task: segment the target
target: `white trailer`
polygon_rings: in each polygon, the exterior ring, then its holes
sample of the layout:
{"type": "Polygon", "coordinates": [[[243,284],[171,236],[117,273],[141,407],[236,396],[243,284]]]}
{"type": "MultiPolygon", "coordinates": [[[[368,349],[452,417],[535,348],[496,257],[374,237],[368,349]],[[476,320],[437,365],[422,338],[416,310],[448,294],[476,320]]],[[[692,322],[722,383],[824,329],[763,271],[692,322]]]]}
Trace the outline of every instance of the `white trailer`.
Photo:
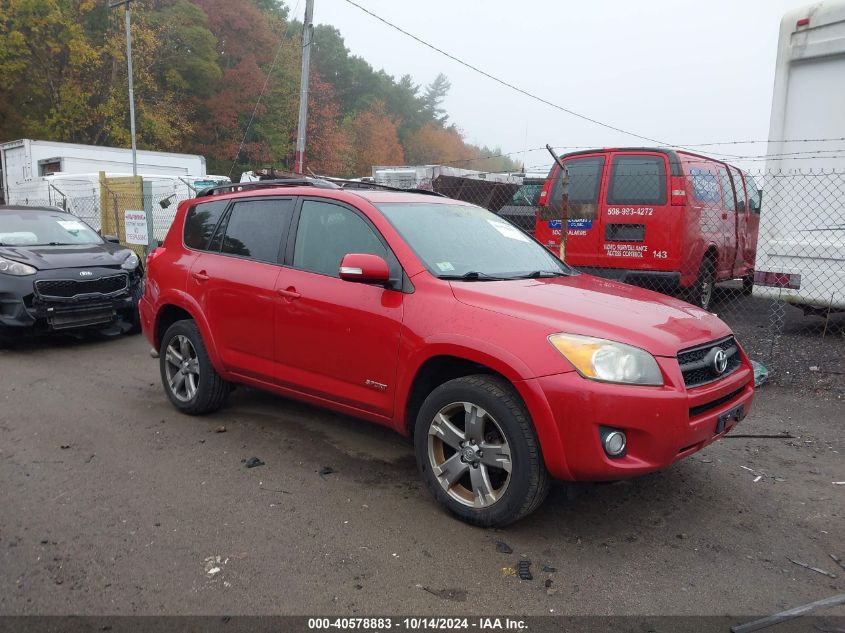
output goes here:
{"type": "Polygon", "coordinates": [[[845,139],[845,0],[827,0],[787,13],[782,20],[778,45],[769,137],[766,180],[756,260],[754,295],[769,298],[781,298],[810,312],[845,310],[845,139]],[[814,175],[801,178],[799,173],[810,166],[814,175]]]}
{"type": "MultiPolygon", "coordinates": [[[[86,145],[27,139],[22,139],[0,144],[0,186],[6,201],[11,201],[16,194],[16,190],[43,177],[58,174],[66,175],[95,173],[102,171],[109,173],[132,174],[132,154],[130,149],[86,145]]],[[[203,156],[197,155],[138,150],[137,155],[137,170],[139,174],[166,176],[206,176],[206,162],[203,156]]]]}

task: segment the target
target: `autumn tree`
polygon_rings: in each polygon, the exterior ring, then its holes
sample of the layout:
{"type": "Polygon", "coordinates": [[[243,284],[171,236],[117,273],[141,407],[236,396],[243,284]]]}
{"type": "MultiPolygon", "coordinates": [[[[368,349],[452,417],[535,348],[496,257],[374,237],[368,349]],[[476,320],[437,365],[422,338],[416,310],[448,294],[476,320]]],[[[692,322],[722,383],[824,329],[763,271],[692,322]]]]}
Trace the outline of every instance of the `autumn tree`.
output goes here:
{"type": "MultiPolygon", "coordinates": [[[[210,171],[237,178],[241,170],[271,166],[292,169],[297,123],[302,24],[290,18],[287,6],[279,0],[135,0],[131,3],[137,143],[139,148],[204,154],[210,171]]],[[[110,10],[106,0],[0,0],[0,142],[25,137],[123,147],[130,145],[123,9],[110,10]]],[[[374,164],[441,163],[480,169],[506,168],[513,163],[505,157],[490,157],[500,151],[466,144],[458,128],[449,125],[443,102],[451,85],[442,73],[422,89],[408,74],[396,79],[349,51],[338,29],[318,24],[314,35],[306,165],[316,173],[347,176],[368,174],[374,164]]]]}
{"type": "MultiPolygon", "coordinates": [[[[350,176],[354,170],[354,152],[349,133],[342,124],[343,116],[331,85],[323,80],[319,74],[312,74],[310,83],[309,112],[306,134],[306,151],[305,162],[307,169],[319,175],[336,176],[350,176]]],[[[291,140],[295,142],[295,128],[291,140]]],[[[290,166],[294,167],[291,156],[290,166]]]]}
{"type": "Polygon", "coordinates": [[[383,101],[374,101],[369,108],[358,113],[349,119],[346,125],[354,150],[353,170],[356,176],[366,176],[371,174],[371,168],[376,165],[400,165],[405,163],[404,151],[398,137],[396,120],[387,114],[383,101]]]}

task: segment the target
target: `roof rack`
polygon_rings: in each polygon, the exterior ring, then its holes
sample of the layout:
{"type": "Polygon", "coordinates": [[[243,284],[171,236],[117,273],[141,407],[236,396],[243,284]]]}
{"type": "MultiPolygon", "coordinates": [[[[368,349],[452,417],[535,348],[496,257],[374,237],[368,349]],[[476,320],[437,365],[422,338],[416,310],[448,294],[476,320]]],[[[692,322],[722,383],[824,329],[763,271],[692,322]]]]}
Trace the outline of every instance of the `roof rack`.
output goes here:
{"type": "Polygon", "coordinates": [[[373,182],[365,181],[351,180],[329,177],[321,177],[321,179],[330,183],[339,185],[340,189],[379,189],[398,192],[413,193],[441,197],[447,197],[444,194],[430,190],[418,188],[400,188],[373,182]]]}
{"type": "Polygon", "coordinates": [[[298,178],[284,178],[286,179],[263,180],[241,183],[233,183],[222,185],[217,185],[206,188],[197,193],[196,198],[207,197],[224,193],[283,187],[310,186],[318,188],[333,189],[341,188],[326,179],[298,178]]]}

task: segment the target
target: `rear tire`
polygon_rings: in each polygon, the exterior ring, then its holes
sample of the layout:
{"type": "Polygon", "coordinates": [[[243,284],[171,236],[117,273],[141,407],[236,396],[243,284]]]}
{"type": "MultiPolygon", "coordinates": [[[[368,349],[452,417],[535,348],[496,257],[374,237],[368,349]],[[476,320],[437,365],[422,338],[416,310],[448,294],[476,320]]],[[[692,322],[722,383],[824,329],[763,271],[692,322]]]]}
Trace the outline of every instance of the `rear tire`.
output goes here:
{"type": "Polygon", "coordinates": [[[226,401],[231,390],[229,383],[221,378],[214,368],[208,356],[205,345],[196,323],[192,320],[181,320],[170,326],[163,336],[160,349],[160,370],[163,387],[173,405],[180,411],[189,415],[200,415],[213,412],[221,408],[226,401]]]}
{"type": "Polygon", "coordinates": [[[715,264],[710,256],[706,256],[702,262],[695,284],[686,291],[686,300],[691,303],[709,312],[712,305],[716,279],[715,264]]]}
{"type": "Polygon", "coordinates": [[[750,270],[749,274],[742,278],[742,291],[743,295],[747,296],[751,296],[753,292],[754,280],[754,272],[750,270]]]}
{"type": "Polygon", "coordinates": [[[485,527],[509,524],[527,516],[540,505],[548,493],[550,482],[536,434],[527,409],[514,388],[503,379],[488,375],[471,375],[448,381],[432,391],[423,403],[416,420],[414,439],[416,458],[421,475],[435,499],[450,512],[467,523],[485,527]]]}

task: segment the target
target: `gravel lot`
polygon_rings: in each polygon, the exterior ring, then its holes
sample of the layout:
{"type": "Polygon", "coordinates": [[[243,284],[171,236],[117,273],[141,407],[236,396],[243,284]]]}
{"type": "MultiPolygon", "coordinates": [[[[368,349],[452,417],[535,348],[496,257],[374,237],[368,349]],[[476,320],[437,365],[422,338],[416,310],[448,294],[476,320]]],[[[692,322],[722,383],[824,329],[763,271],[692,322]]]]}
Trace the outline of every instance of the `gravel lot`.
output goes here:
{"type": "Polygon", "coordinates": [[[538,513],[502,531],[468,527],[442,513],[419,483],[410,445],[387,430],[252,390],[238,389],[224,411],[205,418],[179,416],[166,400],[143,337],[127,337],[108,340],[35,342],[0,354],[0,602],[1,614],[361,614],[366,613],[465,614],[764,614],[845,592],[845,574],[828,555],[845,558],[845,486],[831,483],[845,480],[843,394],[836,389],[801,390],[773,383],[760,390],[752,413],[736,434],[792,434],[790,439],[728,438],[663,472],[633,481],[589,488],[574,498],[569,489],[558,485],[538,513]],[[501,571],[529,558],[534,580],[522,581],[501,571]],[[833,579],[793,564],[787,557],[836,573],[833,579]],[[248,470],[241,461],[256,456],[266,464],[248,470]],[[514,553],[497,553],[498,541],[506,543],[514,553]]]}

